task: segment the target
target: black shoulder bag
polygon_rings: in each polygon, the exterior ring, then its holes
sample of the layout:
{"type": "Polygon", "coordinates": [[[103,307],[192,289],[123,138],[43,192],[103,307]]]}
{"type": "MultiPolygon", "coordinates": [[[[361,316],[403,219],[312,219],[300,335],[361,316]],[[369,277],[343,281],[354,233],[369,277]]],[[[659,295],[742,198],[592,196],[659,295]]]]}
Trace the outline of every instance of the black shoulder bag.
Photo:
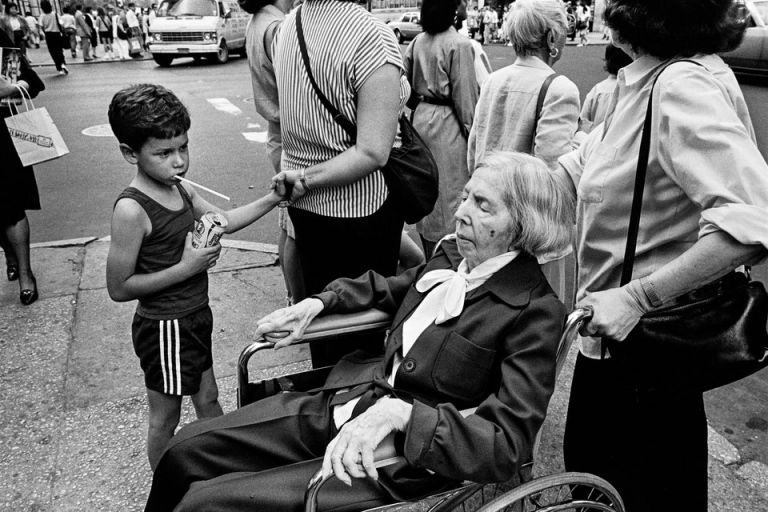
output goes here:
{"type": "MultiPolygon", "coordinates": [[[[605,339],[612,357],[633,373],[640,391],[684,392],[688,391],[701,392],[716,388],[738,380],[768,366],[768,334],[765,329],[768,318],[768,297],[762,283],[749,280],[746,274],[732,273],[674,300],[672,305],[646,314],[623,343],[605,339]]],[[[635,180],[633,200],[621,280],[621,285],[628,283],[632,276],[652,127],[652,109],[653,87],[666,66],[659,73],[653,83],[646,113],[635,180]]],[[[685,59],[671,62],[667,66],[679,62],[697,62],[685,59]]]]}
{"type": "MultiPolygon", "coordinates": [[[[401,115],[399,121],[402,145],[392,148],[386,165],[381,169],[386,185],[396,201],[405,221],[410,224],[416,223],[432,211],[438,196],[438,172],[437,165],[429,149],[406,117],[401,115]]],[[[301,6],[296,12],[296,27],[300,49],[309,80],[320,101],[333,117],[334,121],[342,127],[354,142],[356,138],[357,129],[328,99],[321,91],[312,74],[301,22],[301,6]]]]}

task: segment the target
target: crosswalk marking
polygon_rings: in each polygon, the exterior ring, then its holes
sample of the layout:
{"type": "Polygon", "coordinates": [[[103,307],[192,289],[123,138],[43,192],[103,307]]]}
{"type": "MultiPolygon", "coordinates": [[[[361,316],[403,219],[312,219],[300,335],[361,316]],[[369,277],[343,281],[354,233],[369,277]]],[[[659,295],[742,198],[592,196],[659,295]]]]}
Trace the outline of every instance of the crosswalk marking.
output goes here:
{"type": "Polygon", "coordinates": [[[242,110],[233,104],[226,98],[209,98],[206,100],[218,110],[224,112],[234,115],[238,115],[242,114],[242,110]]]}
{"type": "Polygon", "coordinates": [[[267,139],[267,134],[266,130],[261,132],[241,132],[245,139],[251,142],[266,143],[267,139]]]}

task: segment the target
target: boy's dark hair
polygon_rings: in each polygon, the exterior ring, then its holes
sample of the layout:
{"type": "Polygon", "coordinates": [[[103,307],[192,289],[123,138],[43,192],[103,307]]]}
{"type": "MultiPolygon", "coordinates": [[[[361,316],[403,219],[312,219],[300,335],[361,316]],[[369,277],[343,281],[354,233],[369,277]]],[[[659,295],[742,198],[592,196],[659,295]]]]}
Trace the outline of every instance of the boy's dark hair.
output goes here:
{"type": "Polygon", "coordinates": [[[662,59],[680,56],[689,57],[697,53],[711,54],[735,49],[741,42],[746,26],[737,6],[733,0],[612,0],[607,3],[603,16],[607,25],[618,32],[621,38],[635,48],[641,49],[653,56],[662,59]]]}
{"type": "Polygon", "coordinates": [[[276,0],[238,0],[238,4],[242,9],[251,14],[255,14],[259,12],[265,6],[273,4],[276,0]]]}
{"type": "Polygon", "coordinates": [[[605,71],[612,75],[616,75],[620,69],[632,63],[632,58],[619,48],[611,44],[607,44],[605,51],[605,65],[604,67],[605,71]]]}
{"type": "Polygon", "coordinates": [[[423,0],[420,12],[420,22],[424,31],[429,34],[437,34],[443,32],[453,25],[458,5],[458,0],[423,0]]]}
{"type": "Polygon", "coordinates": [[[52,11],[52,5],[49,0],[42,0],[40,3],[40,7],[44,14],[50,14],[52,11]]]}
{"type": "Polygon", "coordinates": [[[124,89],[116,93],[113,97],[108,110],[108,116],[111,128],[120,143],[124,143],[135,151],[139,151],[150,136],[160,139],[166,139],[178,136],[188,131],[191,125],[191,120],[188,111],[178,97],[169,90],[159,85],[151,84],[137,84],[124,89]]]}

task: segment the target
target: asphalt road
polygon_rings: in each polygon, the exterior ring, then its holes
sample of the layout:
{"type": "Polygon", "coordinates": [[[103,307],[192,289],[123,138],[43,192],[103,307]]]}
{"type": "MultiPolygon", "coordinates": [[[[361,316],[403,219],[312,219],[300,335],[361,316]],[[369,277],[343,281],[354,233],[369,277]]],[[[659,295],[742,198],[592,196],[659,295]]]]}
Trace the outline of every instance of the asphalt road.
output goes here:
{"type": "MultiPolygon", "coordinates": [[[[33,242],[108,235],[111,210],[115,198],[130,181],[135,171],[123,160],[113,136],[97,137],[86,135],[83,131],[107,123],[107,108],[112,94],[130,83],[153,82],[169,87],[185,102],[191,112],[192,126],[190,134],[191,165],[188,177],[232,197],[232,205],[240,205],[265,193],[271,171],[265,156],[264,143],[247,140],[246,136],[263,141],[265,123],[253,108],[249,73],[246,59],[235,57],[228,64],[220,66],[181,58],[169,68],[160,68],[152,61],[120,62],[73,66],[69,77],[57,77],[52,67],[37,68],[48,87],[36,102],[38,106],[46,106],[62,132],[71,152],[66,157],[35,167],[43,208],[40,212],[30,212],[33,242]]],[[[604,46],[580,47],[566,46],[563,57],[554,69],[574,80],[584,97],[593,85],[605,77],[601,60],[604,46]]],[[[768,156],[768,82],[750,80],[742,85],[752,115],[763,156],[768,156]]],[[[277,241],[276,211],[233,237],[246,240],[273,243],[277,241]]],[[[494,69],[510,64],[515,56],[509,47],[492,45],[485,47],[494,69]]],[[[228,206],[226,202],[206,194],[207,198],[223,207],[228,206]]]]}

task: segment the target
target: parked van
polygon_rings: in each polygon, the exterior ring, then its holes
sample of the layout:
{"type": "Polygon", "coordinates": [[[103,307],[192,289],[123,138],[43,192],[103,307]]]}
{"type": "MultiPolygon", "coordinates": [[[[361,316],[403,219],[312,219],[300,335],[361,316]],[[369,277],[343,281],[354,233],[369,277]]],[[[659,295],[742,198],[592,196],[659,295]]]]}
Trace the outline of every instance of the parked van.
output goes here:
{"type": "Polygon", "coordinates": [[[171,0],[162,2],[158,10],[158,16],[151,22],[149,48],[156,63],[161,66],[169,66],[175,57],[191,56],[198,58],[205,56],[218,63],[228,62],[230,52],[235,51],[245,55],[245,33],[250,14],[241,9],[236,0],[171,0]]]}

